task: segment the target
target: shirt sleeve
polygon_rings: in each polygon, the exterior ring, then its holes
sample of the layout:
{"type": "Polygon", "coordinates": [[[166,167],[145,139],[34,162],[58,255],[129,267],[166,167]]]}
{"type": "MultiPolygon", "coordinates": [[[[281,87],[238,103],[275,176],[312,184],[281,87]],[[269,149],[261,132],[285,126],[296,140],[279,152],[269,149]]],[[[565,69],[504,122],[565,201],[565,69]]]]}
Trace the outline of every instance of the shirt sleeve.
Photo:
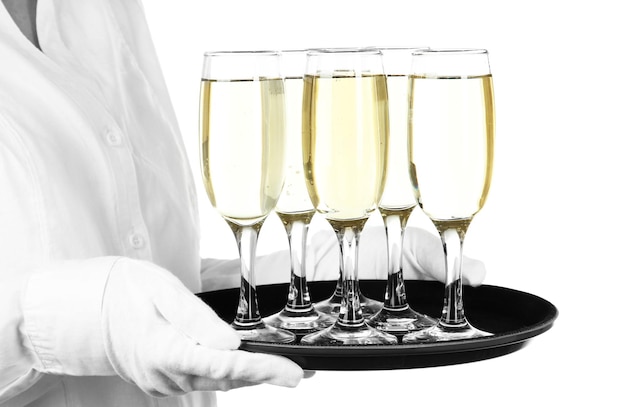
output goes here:
{"type": "Polygon", "coordinates": [[[0,114],[0,188],[3,192],[0,200],[0,403],[24,392],[47,374],[92,375],[114,375],[104,349],[100,324],[101,302],[108,275],[116,259],[106,257],[83,260],[50,261],[46,248],[48,244],[42,223],[43,216],[37,185],[26,149],[22,147],[16,134],[0,114]]]}
{"type": "MultiPolygon", "coordinates": [[[[206,258],[202,259],[201,268],[202,291],[213,291],[231,288],[235,288],[240,286],[240,259],[214,259],[206,258]]],[[[255,259],[255,285],[263,285],[289,282],[290,276],[290,268],[289,251],[283,250],[260,256],[255,259]]]]}
{"type": "Polygon", "coordinates": [[[239,259],[223,259],[203,258],[201,262],[201,291],[203,292],[220,290],[239,287],[240,282],[239,265],[239,259]]]}
{"type": "MultiPolygon", "coordinates": [[[[307,280],[312,281],[337,279],[339,271],[339,249],[337,239],[333,233],[324,231],[312,234],[308,240],[305,264],[307,280]]],[[[226,259],[204,258],[201,264],[202,291],[212,291],[240,287],[240,259],[226,259]]],[[[255,260],[255,281],[256,285],[283,283],[288,283],[290,279],[290,254],[288,250],[280,250],[266,255],[258,256],[255,260]]]]}
{"type": "MultiPolygon", "coordinates": [[[[309,242],[306,255],[306,271],[307,279],[311,281],[322,280],[332,280],[338,278],[339,266],[339,250],[336,237],[330,233],[320,233],[313,235],[309,242]]],[[[203,258],[201,265],[202,291],[212,291],[240,287],[240,259],[225,259],[203,258]]],[[[257,286],[270,284],[285,283],[290,282],[290,254],[288,250],[281,250],[260,256],[255,259],[255,282],[257,286]]]]}
{"type": "Polygon", "coordinates": [[[102,337],[101,318],[101,302],[108,275],[116,260],[115,256],[82,260],[53,262],[20,272],[11,278],[3,278],[0,287],[0,306],[3,311],[0,317],[0,331],[4,333],[0,338],[0,401],[10,398],[28,389],[45,374],[72,375],[80,376],[115,375],[114,371],[106,355],[102,337]]]}

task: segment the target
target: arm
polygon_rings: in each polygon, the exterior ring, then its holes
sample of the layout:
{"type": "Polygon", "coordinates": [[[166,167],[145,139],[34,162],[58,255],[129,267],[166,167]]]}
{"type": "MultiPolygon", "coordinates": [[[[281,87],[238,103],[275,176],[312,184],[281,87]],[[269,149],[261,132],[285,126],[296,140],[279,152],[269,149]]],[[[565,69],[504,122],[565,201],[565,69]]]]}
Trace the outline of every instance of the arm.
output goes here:
{"type": "Polygon", "coordinates": [[[8,120],[0,115],[0,188],[3,192],[0,210],[0,334],[0,401],[12,397],[31,387],[47,373],[88,374],[114,374],[105,354],[100,336],[83,335],[93,330],[97,333],[101,299],[110,266],[106,260],[98,259],[80,262],[50,261],[51,239],[44,225],[45,207],[31,157],[23,141],[8,120]],[[72,355],[80,351],[81,360],[72,355]]]}
{"type": "MultiPolygon", "coordinates": [[[[238,288],[240,285],[240,263],[239,259],[216,259],[206,258],[202,260],[201,269],[202,291],[213,291],[231,288],[238,288]]],[[[255,262],[255,276],[257,285],[262,285],[278,283],[285,283],[289,282],[290,261],[288,251],[283,250],[266,255],[258,257],[255,262]]]]}
{"type": "MultiPolygon", "coordinates": [[[[417,279],[445,281],[445,263],[440,238],[420,228],[408,227],[405,231],[403,246],[403,273],[405,279],[417,279]]],[[[337,240],[331,231],[323,231],[312,235],[310,243],[309,256],[307,260],[309,280],[332,280],[337,278],[340,254],[337,240]]],[[[387,279],[387,264],[385,234],[384,226],[375,226],[364,230],[361,236],[359,251],[359,278],[366,279],[387,279]]],[[[476,286],[481,284],[487,274],[483,262],[464,256],[464,283],[476,286]]]]}
{"type": "MultiPolygon", "coordinates": [[[[445,265],[441,242],[438,237],[420,228],[408,227],[405,232],[403,248],[403,270],[405,279],[417,279],[445,281],[445,265]]],[[[333,232],[327,231],[319,231],[311,236],[308,245],[306,262],[308,281],[338,279],[340,254],[337,240],[333,232]]],[[[363,232],[359,254],[359,276],[363,279],[386,279],[387,263],[384,227],[373,227],[363,232]]],[[[240,287],[239,259],[202,259],[202,291],[210,291],[240,287]]],[[[257,285],[277,283],[287,283],[289,279],[289,255],[287,251],[279,251],[272,254],[258,257],[256,264],[257,285]]],[[[475,286],[481,284],[486,274],[485,266],[480,260],[464,257],[464,283],[475,286]]]]}
{"type": "Polygon", "coordinates": [[[3,192],[0,210],[0,355],[0,402],[29,398],[28,390],[39,381],[59,375],[91,376],[118,375],[150,394],[158,396],[181,394],[189,391],[226,389],[260,383],[294,386],[302,377],[302,369],[287,359],[238,351],[239,338],[235,331],[222,321],[169,272],[151,263],[123,257],[91,257],[80,260],[55,260],[54,246],[63,236],[64,230],[54,231],[59,221],[50,218],[29,151],[18,135],[0,114],[0,188],[3,192]]]}
{"type": "Polygon", "coordinates": [[[13,277],[7,277],[7,269],[3,268],[4,275],[0,284],[2,314],[0,314],[0,349],[0,401],[5,401],[27,390],[47,374],[92,375],[115,375],[114,371],[107,358],[101,336],[92,334],[100,331],[100,304],[106,281],[113,262],[109,257],[79,261],[51,262],[45,265],[16,269],[13,277]]]}

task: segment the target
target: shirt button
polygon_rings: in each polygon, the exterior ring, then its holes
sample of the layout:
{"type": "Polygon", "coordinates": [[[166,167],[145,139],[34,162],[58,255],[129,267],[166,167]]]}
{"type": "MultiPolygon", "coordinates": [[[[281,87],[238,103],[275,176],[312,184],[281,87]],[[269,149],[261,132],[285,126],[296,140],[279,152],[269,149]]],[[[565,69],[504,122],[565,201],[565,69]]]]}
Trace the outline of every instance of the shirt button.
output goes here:
{"type": "Polygon", "coordinates": [[[137,233],[132,233],[129,237],[129,242],[131,246],[135,249],[139,249],[143,247],[145,244],[145,240],[142,235],[141,235],[137,233]]]}
{"type": "Polygon", "coordinates": [[[122,141],[122,138],[118,131],[112,130],[108,130],[106,133],[105,137],[108,144],[112,146],[117,146],[121,145],[122,141]]]}

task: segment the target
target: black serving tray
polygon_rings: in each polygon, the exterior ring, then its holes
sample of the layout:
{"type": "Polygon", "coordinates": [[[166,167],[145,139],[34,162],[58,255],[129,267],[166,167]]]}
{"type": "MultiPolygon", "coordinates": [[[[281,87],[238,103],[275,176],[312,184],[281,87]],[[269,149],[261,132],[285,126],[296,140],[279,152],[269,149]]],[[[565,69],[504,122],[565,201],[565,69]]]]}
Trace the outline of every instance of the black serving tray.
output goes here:
{"type": "MultiPolygon", "coordinates": [[[[492,336],[474,339],[412,344],[384,345],[322,346],[252,342],[243,342],[240,348],[248,351],[282,355],[294,361],[307,370],[371,370],[421,368],[472,362],[501,356],[517,351],[526,345],[530,339],[550,329],[558,315],[556,307],[549,302],[535,295],[503,287],[484,285],[479,287],[464,287],[464,302],[467,318],[474,327],[493,333],[492,336]]],[[[417,311],[436,317],[440,316],[444,289],[440,282],[407,280],[405,284],[408,302],[417,311]]],[[[214,309],[223,320],[230,322],[234,319],[240,289],[227,289],[218,291],[201,293],[199,297],[214,309]]],[[[262,316],[267,316],[281,310],[286,301],[288,284],[277,284],[256,287],[262,316]]],[[[324,300],[331,295],[335,287],[336,281],[308,282],[312,301],[324,300]]],[[[372,280],[361,280],[360,285],[361,290],[367,297],[382,300],[384,293],[386,281],[372,280]]]]}

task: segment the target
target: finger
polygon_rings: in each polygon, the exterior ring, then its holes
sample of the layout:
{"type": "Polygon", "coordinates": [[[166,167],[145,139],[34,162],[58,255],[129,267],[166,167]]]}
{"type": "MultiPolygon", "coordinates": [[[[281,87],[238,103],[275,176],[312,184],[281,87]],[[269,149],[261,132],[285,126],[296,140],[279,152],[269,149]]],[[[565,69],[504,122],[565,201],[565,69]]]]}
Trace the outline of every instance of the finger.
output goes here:
{"type": "Polygon", "coordinates": [[[419,228],[407,228],[404,235],[403,254],[403,265],[404,277],[408,279],[434,279],[440,281],[445,281],[445,260],[441,241],[439,237],[419,228]]]}
{"type": "Polygon", "coordinates": [[[306,261],[307,279],[311,281],[333,280],[337,279],[339,270],[339,258],[340,260],[339,246],[336,235],[328,230],[323,230],[313,234],[310,240],[311,244],[307,251],[306,261]]]}
{"type": "Polygon", "coordinates": [[[289,272],[285,273],[285,270],[289,271],[290,265],[289,250],[282,250],[266,255],[257,257],[255,261],[256,272],[255,275],[257,285],[264,285],[289,282],[289,272]]]}
{"type": "Polygon", "coordinates": [[[484,280],[486,276],[486,269],[485,265],[482,261],[463,256],[463,271],[462,276],[463,280],[463,284],[467,284],[473,286],[477,286],[481,284],[484,280]]]}
{"type": "Polygon", "coordinates": [[[228,382],[264,383],[287,387],[295,387],[304,376],[304,372],[297,364],[286,358],[278,356],[237,350],[224,350],[210,349],[200,345],[187,347],[181,368],[184,364],[184,373],[213,380],[215,383],[228,382]]]}
{"type": "MultiPolygon", "coordinates": [[[[211,379],[204,377],[194,376],[189,379],[190,386],[193,388],[193,391],[227,391],[238,388],[256,386],[263,383],[234,380],[219,380],[211,379]]],[[[316,372],[308,370],[309,371],[304,371],[304,379],[306,379],[314,376],[316,372]]]]}
{"type": "Polygon", "coordinates": [[[366,279],[386,279],[388,266],[386,234],[384,227],[376,226],[363,231],[360,238],[358,258],[359,278],[366,279]]]}
{"type": "Polygon", "coordinates": [[[211,374],[212,367],[218,362],[205,347],[199,345],[164,321],[162,325],[156,325],[154,329],[156,336],[155,342],[138,354],[139,358],[143,361],[133,373],[131,377],[135,379],[135,383],[146,392],[157,397],[178,395],[196,391],[230,390],[235,388],[251,386],[262,383],[237,379],[225,374],[218,376],[211,374]]]}
{"type": "Polygon", "coordinates": [[[205,377],[197,376],[193,376],[189,382],[194,391],[228,391],[234,389],[246,387],[256,386],[262,383],[258,383],[236,380],[220,380],[212,379],[205,377]]]}
{"type": "Polygon", "coordinates": [[[211,367],[211,372],[213,376],[221,377],[222,375],[231,380],[241,380],[254,383],[266,383],[286,387],[295,387],[303,377],[304,373],[300,366],[288,359],[283,357],[272,355],[242,351],[231,351],[211,350],[214,362],[211,367]]]}

